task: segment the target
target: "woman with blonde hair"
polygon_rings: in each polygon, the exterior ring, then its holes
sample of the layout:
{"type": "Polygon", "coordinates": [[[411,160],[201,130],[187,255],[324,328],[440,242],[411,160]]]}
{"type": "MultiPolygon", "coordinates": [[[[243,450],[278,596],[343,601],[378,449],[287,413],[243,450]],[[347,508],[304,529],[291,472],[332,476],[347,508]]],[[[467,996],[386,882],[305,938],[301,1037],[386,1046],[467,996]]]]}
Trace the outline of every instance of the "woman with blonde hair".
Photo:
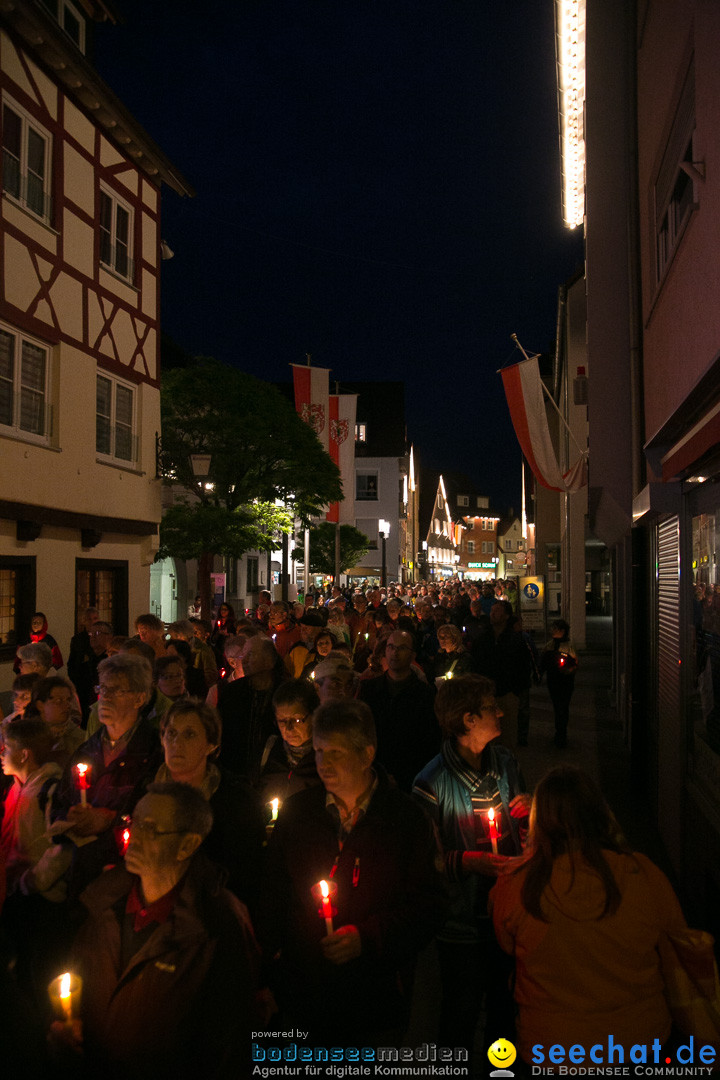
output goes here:
{"type": "Polygon", "coordinates": [[[495,930],[500,946],[516,959],[517,1048],[524,1062],[549,1068],[547,1050],[556,1042],[568,1047],[578,1043],[589,1050],[595,1043],[607,1044],[609,1036],[624,1047],[625,1062],[631,1045],[668,1041],[672,1024],[664,994],[658,946],[665,933],[686,926],[680,905],[667,878],[646,856],[630,850],[598,786],[590,776],[573,766],[553,768],[537,785],[530,816],[529,856],[518,869],[499,878],[489,898],[495,930]]]}

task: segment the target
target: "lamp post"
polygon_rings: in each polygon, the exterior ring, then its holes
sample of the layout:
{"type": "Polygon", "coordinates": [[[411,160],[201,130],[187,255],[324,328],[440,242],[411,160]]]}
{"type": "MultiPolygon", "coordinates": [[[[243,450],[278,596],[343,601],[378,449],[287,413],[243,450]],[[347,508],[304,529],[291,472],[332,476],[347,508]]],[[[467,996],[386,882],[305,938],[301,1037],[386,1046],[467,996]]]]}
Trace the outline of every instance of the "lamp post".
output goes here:
{"type": "MultiPolygon", "coordinates": [[[[201,598],[201,617],[209,622],[212,618],[212,601],[211,576],[214,559],[214,553],[207,551],[203,551],[198,560],[197,590],[201,598]]],[[[211,455],[198,453],[189,455],[194,476],[201,490],[210,473],[211,455]]]]}
{"type": "Polygon", "coordinates": [[[380,586],[385,588],[387,584],[386,577],[386,544],[390,531],[390,523],[384,519],[380,519],[378,524],[380,537],[382,542],[382,551],[381,574],[380,586]]]}

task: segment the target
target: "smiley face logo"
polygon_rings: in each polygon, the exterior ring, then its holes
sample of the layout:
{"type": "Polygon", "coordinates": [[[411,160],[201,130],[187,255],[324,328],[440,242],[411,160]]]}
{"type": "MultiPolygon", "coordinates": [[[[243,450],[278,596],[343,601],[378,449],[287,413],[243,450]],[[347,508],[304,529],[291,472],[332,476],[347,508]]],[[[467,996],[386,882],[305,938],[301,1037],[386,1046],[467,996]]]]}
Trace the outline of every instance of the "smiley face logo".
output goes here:
{"type": "Polygon", "coordinates": [[[496,1067],[502,1069],[507,1068],[513,1064],[516,1059],[517,1054],[515,1046],[509,1041],[501,1038],[495,1041],[490,1047],[488,1051],[488,1057],[491,1064],[496,1067]]]}

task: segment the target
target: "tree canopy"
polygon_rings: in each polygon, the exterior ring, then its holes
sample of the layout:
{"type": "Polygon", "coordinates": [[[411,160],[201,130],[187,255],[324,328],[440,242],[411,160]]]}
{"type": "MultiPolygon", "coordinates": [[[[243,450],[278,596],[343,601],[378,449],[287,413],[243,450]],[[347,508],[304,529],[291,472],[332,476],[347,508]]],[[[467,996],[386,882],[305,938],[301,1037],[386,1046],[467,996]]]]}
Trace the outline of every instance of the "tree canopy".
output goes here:
{"type": "MultiPolygon", "coordinates": [[[[336,525],[330,522],[324,521],[312,527],[310,542],[310,572],[331,575],[335,573],[335,545],[336,525]]],[[[370,543],[367,536],[351,525],[343,524],[340,528],[340,574],[344,572],[355,565],[369,550],[370,543]]],[[[292,553],[293,559],[302,561],[304,557],[304,548],[296,547],[292,553]]]]}
{"type": "Polygon", "coordinates": [[[164,478],[194,494],[201,504],[233,511],[242,506],[283,501],[304,523],[320,513],[324,506],[343,498],[339,470],[322,447],[312,429],[299,418],[291,402],[271,385],[210,358],[198,358],[193,366],[164,373],[161,392],[162,423],[161,462],[164,478]],[[191,457],[194,453],[211,455],[210,472],[201,485],[193,473],[191,457]]]}

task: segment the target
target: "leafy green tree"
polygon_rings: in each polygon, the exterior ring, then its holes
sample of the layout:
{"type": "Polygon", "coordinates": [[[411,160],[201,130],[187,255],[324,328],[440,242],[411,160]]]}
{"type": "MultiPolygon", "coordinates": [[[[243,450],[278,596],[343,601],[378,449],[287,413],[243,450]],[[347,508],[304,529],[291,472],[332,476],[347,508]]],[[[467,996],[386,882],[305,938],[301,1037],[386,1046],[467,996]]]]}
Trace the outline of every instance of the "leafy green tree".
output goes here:
{"type": "Polygon", "coordinates": [[[291,532],[294,517],[306,524],[328,504],[343,499],[339,470],[322,447],[312,429],[300,419],[291,403],[273,386],[210,358],[197,358],[192,365],[164,373],[161,391],[162,429],[160,465],[165,483],[185,491],[166,512],[161,524],[159,557],[199,558],[199,590],[204,614],[210,607],[210,574],[213,554],[238,558],[247,550],[273,550],[282,534],[291,532]],[[199,478],[193,472],[192,455],[210,455],[209,475],[199,478]]]}
{"type": "MultiPolygon", "coordinates": [[[[325,521],[312,527],[310,543],[310,573],[335,574],[336,524],[325,521]]],[[[370,543],[368,537],[353,526],[345,524],[340,526],[340,573],[354,566],[369,551],[370,543]]],[[[302,561],[304,557],[304,548],[296,547],[292,553],[293,559],[302,561]]]]}

